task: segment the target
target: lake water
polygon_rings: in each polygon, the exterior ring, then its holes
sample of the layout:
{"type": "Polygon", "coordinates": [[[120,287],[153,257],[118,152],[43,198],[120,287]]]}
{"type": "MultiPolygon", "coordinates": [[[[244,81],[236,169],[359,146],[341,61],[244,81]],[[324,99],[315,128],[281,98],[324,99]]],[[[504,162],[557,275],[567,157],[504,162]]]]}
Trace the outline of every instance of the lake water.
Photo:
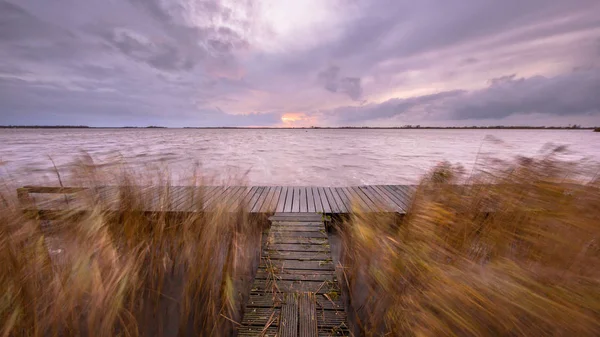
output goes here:
{"type": "Polygon", "coordinates": [[[444,160],[463,165],[470,172],[474,163],[490,156],[505,159],[520,155],[537,155],[546,144],[568,145],[571,152],[563,158],[568,160],[600,162],[600,134],[587,130],[342,130],[312,129],[308,130],[219,129],[0,129],[0,174],[14,182],[30,184],[36,182],[52,183],[57,180],[52,174],[51,156],[61,171],[66,175],[74,158],[84,151],[90,154],[98,164],[112,165],[121,159],[133,165],[167,167],[176,175],[189,172],[195,163],[200,163],[203,171],[212,176],[222,177],[245,175],[248,183],[258,185],[311,185],[334,186],[370,184],[399,184],[414,183],[435,164],[444,160]]]}

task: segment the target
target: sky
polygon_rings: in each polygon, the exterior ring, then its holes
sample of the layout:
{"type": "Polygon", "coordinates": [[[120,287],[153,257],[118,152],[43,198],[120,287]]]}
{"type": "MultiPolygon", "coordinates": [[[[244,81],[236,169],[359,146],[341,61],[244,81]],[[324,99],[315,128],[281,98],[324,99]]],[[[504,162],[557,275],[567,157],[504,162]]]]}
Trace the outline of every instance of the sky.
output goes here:
{"type": "Polygon", "coordinates": [[[405,124],[435,126],[490,125],[600,125],[600,0],[418,0],[258,0],[0,0],[0,125],[174,126],[400,126],[405,124]]]}

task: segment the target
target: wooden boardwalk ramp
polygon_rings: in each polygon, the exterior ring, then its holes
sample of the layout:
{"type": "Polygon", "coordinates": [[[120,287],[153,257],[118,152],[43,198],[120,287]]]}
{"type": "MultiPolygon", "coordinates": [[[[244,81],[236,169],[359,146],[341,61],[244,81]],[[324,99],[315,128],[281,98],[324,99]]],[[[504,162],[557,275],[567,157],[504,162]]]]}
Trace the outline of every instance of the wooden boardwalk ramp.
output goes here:
{"type": "Polygon", "coordinates": [[[272,223],[269,233],[265,235],[264,249],[259,267],[246,307],[242,324],[238,329],[238,336],[279,336],[284,337],[299,336],[303,337],[316,336],[349,336],[345,312],[341,297],[341,292],[335,274],[328,237],[320,213],[277,213],[270,218],[272,223]]]}

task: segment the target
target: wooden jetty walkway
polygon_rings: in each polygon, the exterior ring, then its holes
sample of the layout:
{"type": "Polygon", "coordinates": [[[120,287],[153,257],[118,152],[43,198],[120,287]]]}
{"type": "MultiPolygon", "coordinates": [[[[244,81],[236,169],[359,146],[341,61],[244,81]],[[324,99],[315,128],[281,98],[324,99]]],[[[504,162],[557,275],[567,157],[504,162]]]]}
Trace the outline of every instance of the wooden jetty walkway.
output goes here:
{"type": "Polygon", "coordinates": [[[260,264],[245,309],[242,323],[238,330],[238,336],[276,336],[283,337],[349,336],[345,310],[341,298],[341,292],[336,277],[328,237],[323,222],[322,215],[314,213],[277,213],[270,218],[272,224],[266,237],[260,264]]]}
{"type": "MultiPolygon", "coordinates": [[[[415,186],[407,185],[375,185],[371,186],[328,187],[301,186],[297,187],[277,186],[172,186],[136,187],[132,189],[143,202],[135,207],[143,207],[142,211],[183,213],[200,211],[209,212],[217,207],[224,207],[228,211],[236,211],[241,206],[251,213],[272,215],[270,229],[264,234],[261,261],[246,305],[242,322],[238,329],[238,336],[278,336],[282,337],[349,336],[350,332],[332,257],[330,245],[323,219],[326,215],[350,213],[356,210],[367,212],[393,212],[403,214],[407,212],[415,186]]],[[[43,187],[25,186],[17,191],[25,210],[38,217],[49,219],[69,208],[86,212],[85,201],[78,205],[77,200],[83,200],[90,189],[75,187],[43,187]]],[[[103,186],[94,188],[92,195],[105,207],[118,212],[128,202],[122,200],[127,187],[103,186]]]]}
{"type": "MultiPolygon", "coordinates": [[[[154,212],[158,211],[179,212],[197,211],[197,200],[203,200],[202,210],[209,211],[218,205],[224,205],[232,211],[241,204],[251,213],[322,213],[327,214],[350,213],[353,206],[366,212],[387,212],[406,213],[414,189],[413,185],[370,185],[368,186],[333,187],[297,186],[203,186],[193,187],[189,186],[153,187],[140,188],[146,195],[147,204],[145,211],[154,212]]],[[[73,187],[46,187],[26,186],[17,190],[21,199],[32,203],[37,210],[45,211],[64,209],[66,198],[58,197],[51,200],[40,198],[39,194],[70,194],[75,201],[77,193],[84,193],[85,188],[73,187]]],[[[105,205],[118,211],[120,194],[120,188],[116,186],[98,187],[98,194],[102,196],[105,205]]],[[[76,201],[69,206],[76,207],[76,201]]]]}

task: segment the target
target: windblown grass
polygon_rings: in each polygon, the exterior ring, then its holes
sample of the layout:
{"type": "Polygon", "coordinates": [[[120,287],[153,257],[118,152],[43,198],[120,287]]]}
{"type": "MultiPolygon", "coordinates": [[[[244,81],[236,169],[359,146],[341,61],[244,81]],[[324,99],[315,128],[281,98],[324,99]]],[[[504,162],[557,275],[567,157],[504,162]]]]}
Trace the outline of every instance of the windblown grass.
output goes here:
{"type": "MultiPolygon", "coordinates": [[[[258,260],[263,220],[251,218],[241,205],[236,212],[227,212],[220,206],[213,212],[192,212],[181,214],[142,211],[150,201],[167,210],[173,190],[168,173],[156,172],[151,175],[125,169],[109,176],[121,186],[118,205],[106,205],[102,191],[96,187],[106,184],[107,176],[89,161],[78,166],[71,176],[77,185],[91,188],[77,197],[78,205],[49,223],[25,215],[12,190],[5,188],[0,192],[0,336],[209,336],[230,335],[240,317],[243,298],[258,260]],[[160,186],[159,200],[150,200],[143,194],[145,185],[160,186]]],[[[190,211],[202,211],[203,198],[198,195],[189,195],[190,211]]],[[[192,175],[189,184],[206,183],[197,175],[192,175]]]]}
{"type": "Polygon", "coordinates": [[[453,184],[461,180],[461,170],[442,163],[418,185],[410,211],[398,226],[395,219],[381,214],[355,214],[341,224],[339,230],[344,246],[342,261],[350,305],[350,314],[361,335],[466,336],[545,336],[554,335],[577,336],[600,336],[600,185],[597,179],[582,185],[564,184],[565,177],[576,175],[583,168],[565,165],[556,159],[553,153],[537,158],[522,158],[508,165],[488,167],[486,172],[470,180],[468,185],[453,184]]]}

